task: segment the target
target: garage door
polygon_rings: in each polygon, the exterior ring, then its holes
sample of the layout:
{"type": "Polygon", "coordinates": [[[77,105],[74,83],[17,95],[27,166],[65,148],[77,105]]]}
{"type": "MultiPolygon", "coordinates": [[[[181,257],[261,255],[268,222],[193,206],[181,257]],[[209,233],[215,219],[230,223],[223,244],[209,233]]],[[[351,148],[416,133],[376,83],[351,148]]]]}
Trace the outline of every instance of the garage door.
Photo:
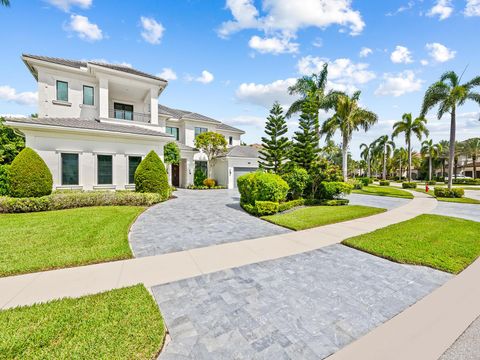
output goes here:
{"type": "Polygon", "coordinates": [[[258,168],[237,167],[234,167],[234,188],[237,188],[237,181],[238,177],[258,170],[258,168]]]}

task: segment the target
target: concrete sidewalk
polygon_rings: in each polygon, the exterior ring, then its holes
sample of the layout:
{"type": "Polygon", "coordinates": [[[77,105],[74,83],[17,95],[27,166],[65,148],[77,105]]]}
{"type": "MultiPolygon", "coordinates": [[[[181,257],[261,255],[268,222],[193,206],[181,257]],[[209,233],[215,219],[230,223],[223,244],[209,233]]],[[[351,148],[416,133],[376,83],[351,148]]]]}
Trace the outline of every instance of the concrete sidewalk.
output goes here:
{"type": "Polygon", "coordinates": [[[26,305],[66,297],[77,297],[141,283],[148,287],[249,264],[275,259],[317,249],[340,242],[347,238],[367,233],[392,224],[404,221],[429,212],[435,208],[437,201],[433,198],[421,193],[415,193],[415,198],[405,205],[377,215],[301,231],[255,239],[223,244],[154,256],[36,273],[0,278],[0,308],[4,309],[22,305],[26,305]]]}

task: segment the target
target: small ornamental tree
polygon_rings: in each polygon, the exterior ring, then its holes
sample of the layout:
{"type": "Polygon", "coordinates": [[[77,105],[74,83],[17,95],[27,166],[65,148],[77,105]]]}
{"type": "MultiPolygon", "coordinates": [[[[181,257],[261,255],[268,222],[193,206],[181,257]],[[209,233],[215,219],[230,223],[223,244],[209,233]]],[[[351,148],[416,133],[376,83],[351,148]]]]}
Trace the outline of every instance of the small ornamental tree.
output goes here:
{"type": "Polygon", "coordinates": [[[159,193],[163,199],[167,199],[170,195],[171,190],[168,182],[168,178],[164,164],[158,155],[152,150],[142,161],[138,166],[135,172],[134,178],[135,184],[135,191],[143,193],[159,193]]]}
{"type": "Polygon", "coordinates": [[[25,146],[24,136],[18,134],[14,129],[7,127],[3,123],[4,119],[0,117],[0,164],[10,164],[17,155],[25,146]]]}
{"type": "Polygon", "coordinates": [[[49,195],[52,191],[53,182],[51,173],[43,159],[32,149],[27,147],[25,148],[16,156],[11,165],[9,173],[9,192],[12,197],[39,197],[49,195]]]}
{"type": "Polygon", "coordinates": [[[165,163],[169,164],[178,165],[180,161],[180,151],[178,145],[174,142],[168,142],[164,147],[164,159],[165,163]]]}
{"type": "Polygon", "coordinates": [[[195,147],[205,153],[207,157],[208,161],[208,173],[210,177],[213,177],[213,168],[217,159],[221,156],[225,154],[227,149],[227,142],[224,136],[220,134],[213,132],[205,132],[198,135],[195,139],[195,147]]]}

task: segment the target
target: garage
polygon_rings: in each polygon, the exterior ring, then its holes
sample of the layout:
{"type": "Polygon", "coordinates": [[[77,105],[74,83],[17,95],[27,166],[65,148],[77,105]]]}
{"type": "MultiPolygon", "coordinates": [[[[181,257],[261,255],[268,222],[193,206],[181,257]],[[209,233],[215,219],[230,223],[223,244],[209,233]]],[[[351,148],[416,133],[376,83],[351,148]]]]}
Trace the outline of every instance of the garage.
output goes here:
{"type": "Polygon", "coordinates": [[[238,177],[239,177],[246,174],[257,171],[258,169],[259,168],[249,167],[234,167],[234,188],[237,188],[237,181],[238,177]]]}

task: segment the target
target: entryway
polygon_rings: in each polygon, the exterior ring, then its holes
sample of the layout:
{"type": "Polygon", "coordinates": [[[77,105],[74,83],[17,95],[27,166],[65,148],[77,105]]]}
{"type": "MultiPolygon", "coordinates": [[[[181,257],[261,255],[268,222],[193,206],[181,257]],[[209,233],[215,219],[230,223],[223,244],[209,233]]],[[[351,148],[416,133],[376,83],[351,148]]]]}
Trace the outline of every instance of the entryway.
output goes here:
{"type": "Polygon", "coordinates": [[[178,165],[172,165],[172,185],[176,187],[179,187],[180,185],[180,166],[178,165]]]}

